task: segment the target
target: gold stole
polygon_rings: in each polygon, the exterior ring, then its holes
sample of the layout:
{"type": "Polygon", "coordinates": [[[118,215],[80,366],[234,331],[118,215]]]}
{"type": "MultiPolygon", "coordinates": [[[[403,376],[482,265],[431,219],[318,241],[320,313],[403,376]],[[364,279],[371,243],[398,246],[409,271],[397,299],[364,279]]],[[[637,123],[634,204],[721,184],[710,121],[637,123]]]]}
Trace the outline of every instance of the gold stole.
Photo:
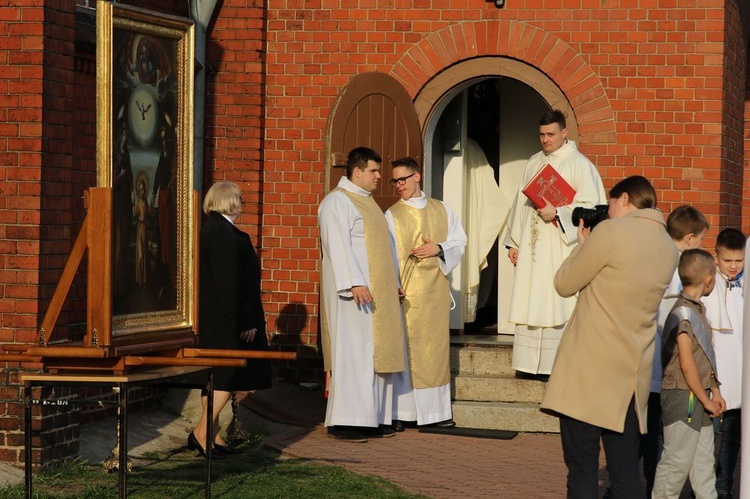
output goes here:
{"type": "MultiPolygon", "coordinates": [[[[373,299],[371,303],[374,351],[374,369],[376,373],[387,373],[400,372],[406,370],[403,325],[398,293],[398,282],[392,256],[388,225],[383,212],[371,196],[363,196],[338,188],[337,189],[345,194],[362,216],[365,228],[365,243],[368,259],[370,281],[368,287],[373,299]]],[[[330,353],[330,336],[324,333],[323,345],[330,353]]],[[[324,316],[322,327],[328,330],[328,318],[324,316]]],[[[337,334],[352,334],[340,330],[337,334]]],[[[328,369],[333,365],[329,362],[325,362],[328,369]]]]}
{"type": "MultiPolygon", "coordinates": [[[[438,387],[450,382],[449,351],[450,342],[449,331],[450,292],[448,279],[439,268],[438,257],[417,260],[408,285],[404,302],[404,309],[412,386],[416,388],[438,387]]],[[[413,208],[401,200],[389,208],[394,220],[397,251],[403,273],[413,248],[423,245],[423,235],[436,243],[447,240],[448,222],[445,209],[439,201],[429,198],[424,209],[413,208]]]]}

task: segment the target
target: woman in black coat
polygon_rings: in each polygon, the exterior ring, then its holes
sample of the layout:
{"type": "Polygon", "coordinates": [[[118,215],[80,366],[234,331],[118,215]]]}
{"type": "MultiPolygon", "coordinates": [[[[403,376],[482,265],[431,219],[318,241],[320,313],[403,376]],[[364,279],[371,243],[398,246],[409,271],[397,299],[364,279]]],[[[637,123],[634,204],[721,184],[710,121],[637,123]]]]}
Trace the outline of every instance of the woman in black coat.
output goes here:
{"type": "MultiPolygon", "coordinates": [[[[235,184],[230,182],[218,182],[209,189],[203,202],[203,210],[207,217],[200,231],[199,344],[200,348],[263,350],[268,350],[265,319],[261,298],[261,275],[260,263],[248,235],[234,226],[234,222],[241,212],[240,188],[235,184]]],[[[261,359],[247,360],[247,367],[222,367],[214,369],[213,431],[215,452],[213,456],[235,452],[221,437],[218,426],[219,413],[230,399],[232,392],[269,388],[271,384],[271,360],[261,359]]],[[[202,398],[203,412],[200,421],[188,438],[189,448],[198,450],[201,455],[205,455],[206,425],[208,416],[205,392],[202,398]]]]}

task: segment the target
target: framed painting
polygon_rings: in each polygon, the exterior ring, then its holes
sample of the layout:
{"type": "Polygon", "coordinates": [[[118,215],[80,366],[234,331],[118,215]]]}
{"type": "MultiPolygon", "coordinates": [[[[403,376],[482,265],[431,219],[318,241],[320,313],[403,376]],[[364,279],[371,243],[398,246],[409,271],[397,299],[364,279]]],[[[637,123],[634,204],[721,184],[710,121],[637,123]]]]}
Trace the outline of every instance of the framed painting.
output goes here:
{"type": "Polygon", "coordinates": [[[195,273],[193,258],[196,237],[193,186],[193,78],[194,28],[191,20],[153,12],[100,0],[97,7],[97,186],[111,189],[110,241],[107,245],[106,271],[100,273],[110,289],[111,328],[103,342],[134,344],[144,341],[162,341],[163,336],[193,334],[195,327],[195,273]]]}

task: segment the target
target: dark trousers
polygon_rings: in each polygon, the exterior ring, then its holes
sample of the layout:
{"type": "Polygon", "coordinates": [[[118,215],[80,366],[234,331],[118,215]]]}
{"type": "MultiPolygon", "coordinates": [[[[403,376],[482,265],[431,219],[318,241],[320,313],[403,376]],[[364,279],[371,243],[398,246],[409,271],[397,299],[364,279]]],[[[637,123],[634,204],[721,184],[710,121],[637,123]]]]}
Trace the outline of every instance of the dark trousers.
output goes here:
{"type": "Polygon", "coordinates": [[[649,396],[648,406],[647,427],[647,434],[641,435],[640,444],[640,451],[643,461],[643,472],[647,482],[646,491],[647,497],[650,497],[653,487],[656,469],[660,457],[663,444],[663,427],[661,415],[660,393],[651,392],[649,396]]]}
{"type": "Polygon", "coordinates": [[[626,412],[624,432],[620,433],[605,429],[564,416],[560,418],[562,445],[565,463],[568,469],[567,488],[567,499],[596,499],[598,495],[598,480],[600,441],[603,445],[611,484],[612,499],[645,499],[645,494],[642,486],[639,467],[639,445],[640,439],[638,422],[633,399],[626,412]]]}
{"type": "Polygon", "coordinates": [[[741,409],[733,409],[725,412],[721,423],[720,432],[720,445],[716,470],[716,488],[719,493],[728,494],[732,492],[733,484],[733,476],[740,448],[741,438],[741,409]]]}

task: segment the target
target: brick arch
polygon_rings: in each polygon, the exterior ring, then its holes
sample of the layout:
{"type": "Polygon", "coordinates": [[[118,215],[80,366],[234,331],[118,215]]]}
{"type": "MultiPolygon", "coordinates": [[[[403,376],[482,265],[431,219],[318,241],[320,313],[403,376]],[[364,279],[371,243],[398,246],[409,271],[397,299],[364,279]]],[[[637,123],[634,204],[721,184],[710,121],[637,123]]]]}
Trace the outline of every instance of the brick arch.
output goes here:
{"type": "Polygon", "coordinates": [[[459,62],[480,57],[501,57],[518,60],[541,72],[560,88],[575,114],[580,133],[587,143],[615,143],[616,132],[613,112],[600,79],[583,58],[566,43],[552,34],[532,25],[516,21],[498,21],[494,20],[459,23],[433,33],[409,49],[393,67],[391,75],[401,83],[413,99],[428,82],[445,69],[459,62]]]}

